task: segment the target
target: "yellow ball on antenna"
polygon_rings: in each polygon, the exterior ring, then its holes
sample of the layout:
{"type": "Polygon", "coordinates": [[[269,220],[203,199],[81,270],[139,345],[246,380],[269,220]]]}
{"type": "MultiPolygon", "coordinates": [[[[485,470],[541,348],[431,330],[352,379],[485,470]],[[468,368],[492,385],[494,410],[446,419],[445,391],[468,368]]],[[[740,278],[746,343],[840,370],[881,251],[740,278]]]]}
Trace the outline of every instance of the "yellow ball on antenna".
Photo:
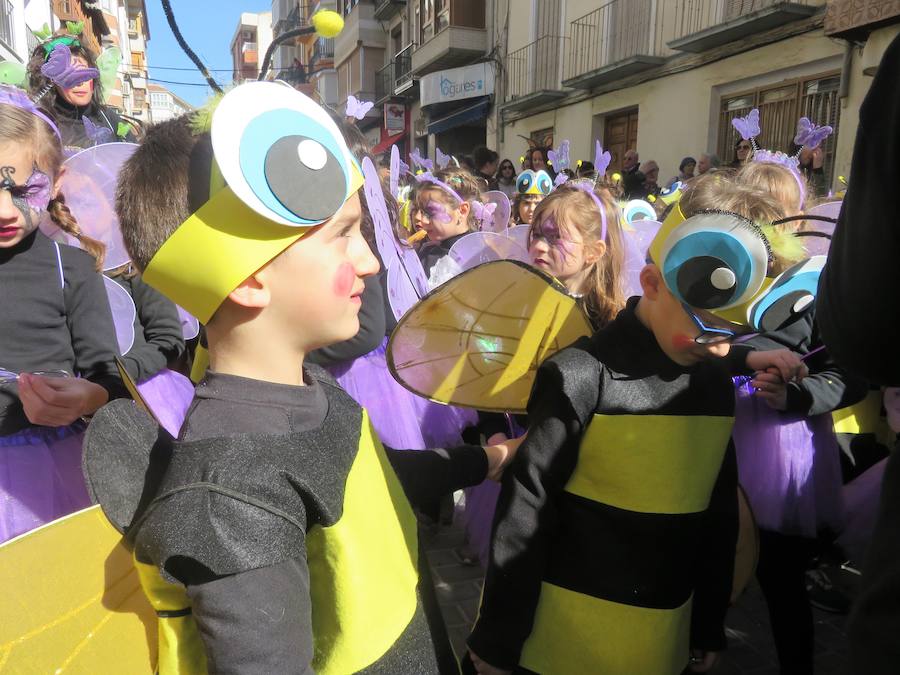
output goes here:
{"type": "Polygon", "coordinates": [[[344,25],[344,21],[340,14],[331,10],[320,10],[311,17],[311,21],[317,34],[325,38],[332,38],[338,35],[343,29],[344,25]]]}

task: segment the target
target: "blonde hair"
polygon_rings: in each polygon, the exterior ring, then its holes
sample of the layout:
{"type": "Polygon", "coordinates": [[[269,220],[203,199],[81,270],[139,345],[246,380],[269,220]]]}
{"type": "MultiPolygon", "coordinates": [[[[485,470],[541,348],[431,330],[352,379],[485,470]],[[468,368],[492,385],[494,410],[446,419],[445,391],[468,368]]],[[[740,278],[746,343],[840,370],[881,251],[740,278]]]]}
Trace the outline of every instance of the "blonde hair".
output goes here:
{"type": "Polygon", "coordinates": [[[739,169],[735,177],[738,182],[764,191],[771,195],[782,206],[783,214],[780,218],[799,214],[802,210],[805,197],[809,192],[809,187],[804,178],[785,167],[774,163],[751,161],[739,169]]]}
{"type": "MultiPolygon", "coordinates": [[[[14,143],[28,146],[33,152],[35,167],[54,181],[60,172],[63,160],[62,147],[58,138],[46,122],[30,112],[9,104],[0,104],[0,142],[14,143]]],[[[85,250],[95,258],[97,271],[101,271],[105,252],[105,244],[83,234],[75,218],[66,204],[62,193],[58,193],[50,201],[47,207],[47,211],[52,221],[64,231],[77,239],[85,250]]]]}
{"type": "MultiPolygon", "coordinates": [[[[601,328],[610,323],[625,305],[625,295],[623,285],[624,251],[623,235],[620,224],[620,208],[606,189],[592,191],[605,209],[607,228],[605,243],[606,247],[605,254],[589,265],[590,270],[586,278],[583,307],[596,327],[601,328]]],[[[586,191],[576,187],[563,184],[540,202],[535,211],[532,221],[532,228],[547,218],[553,217],[562,227],[576,229],[581,235],[585,246],[591,246],[602,240],[602,216],[597,204],[586,191]]]]}

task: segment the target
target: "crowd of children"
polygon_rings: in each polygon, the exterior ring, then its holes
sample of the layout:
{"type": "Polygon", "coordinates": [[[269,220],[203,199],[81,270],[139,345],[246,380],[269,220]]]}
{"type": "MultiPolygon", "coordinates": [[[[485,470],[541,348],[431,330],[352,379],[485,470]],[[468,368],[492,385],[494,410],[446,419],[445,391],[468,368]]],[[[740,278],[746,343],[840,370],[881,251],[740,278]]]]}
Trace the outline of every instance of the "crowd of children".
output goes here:
{"type": "MultiPolygon", "coordinates": [[[[726,646],[725,615],[738,593],[734,583],[740,499],[745,494],[759,531],[758,581],[767,604],[782,674],[813,674],[813,628],[808,575],[824,553],[859,557],[875,514],[843,503],[844,486],[886,455],[858,455],[838,444],[832,414],[870,397],[870,383],[845,370],[820,335],[815,289],[823,263],[808,244],[828,229],[810,213],[814,192],[795,157],[756,147],[752,115],[736,126],[753,151],[744,165],[687,180],[647,209],[647,223],[631,221],[623,184],[598,146],[595,161],[568,168],[568,150],[529,152],[530,168],[520,174],[504,159],[496,186],[447,155],[384,159],[385,177],[354,124],[278,81],[241,84],[200,111],[136,132],[105,107],[95,58],[73,34],[60,33],[35,48],[29,68],[31,92],[0,85],[0,307],[6,320],[0,341],[0,539],[0,558],[38,527],[97,503],[123,536],[159,623],[159,673],[600,673],[653,675],[711,671],[726,646]],[[479,331],[476,315],[491,311],[464,305],[423,328],[481,345],[465,353],[427,399],[405,380],[391,341],[413,309],[472,274],[492,293],[503,285],[502,259],[535,271],[543,292],[522,292],[521,308],[537,338],[479,331]],[[485,568],[483,595],[465,655],[452,653],[419,535],[423,522],[435,524],[454,492],[469,542],[462,556],[485,568]],[[66,155],[137,140],[118,172],[113,236],[86,209],[75,215],[66,203],[66,155]],[[551,290],[565,295],[585,326],[581,339],[549,348],[543,305],[551,290]],[[481,405],[457,406],[464,362],[489,364],[481,405]],[[514,378],[531,386],[527,404],[505,410],[491,399],[514,378]],[[542,343],[521,373],[514,366],[534,340],[542,343]],[[495,345],[521,337],[511,354],[495,345]],[[839,551],[849,526],[855,547],[839,551]],[[200,337],[188,329],[195,316],[203,328],[200,337]]],[[[869,479],[854,491],[853,504],[877,504],[878,481],[869,479]]],[[[798,152],[812,152],[821,141],[798,134],[798,152]]]]}

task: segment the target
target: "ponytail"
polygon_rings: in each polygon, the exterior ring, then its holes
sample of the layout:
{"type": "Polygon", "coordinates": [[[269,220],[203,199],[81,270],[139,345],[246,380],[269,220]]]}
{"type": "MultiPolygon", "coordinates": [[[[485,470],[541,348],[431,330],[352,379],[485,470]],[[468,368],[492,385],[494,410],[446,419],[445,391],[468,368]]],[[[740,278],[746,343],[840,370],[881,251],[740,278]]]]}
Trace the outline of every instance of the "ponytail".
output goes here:
{"type": "Polygon", "coordinates": [[[66,204],[64,195],[60,193],[49,202],[47,209],[52,221],[64,231],[78,240],[82,248],[94,257],[96,262],[95,267],[98,272],[102,271],[106,248],[105,244],[82,233],[74,216],[66,204]]]}

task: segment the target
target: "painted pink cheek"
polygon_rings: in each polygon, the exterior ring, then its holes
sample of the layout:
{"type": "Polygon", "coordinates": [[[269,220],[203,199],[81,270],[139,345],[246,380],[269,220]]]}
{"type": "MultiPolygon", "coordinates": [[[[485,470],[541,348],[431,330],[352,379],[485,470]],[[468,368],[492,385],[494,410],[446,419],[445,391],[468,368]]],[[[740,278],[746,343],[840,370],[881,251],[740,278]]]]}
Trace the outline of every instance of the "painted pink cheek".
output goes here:
{"type": "Polygon", "coordinates": [[[333,291],[336,296],[341,297],[349,297],[353,289],[356,279],[356,273],[352,264],[348,263],[343,263],[338,269],[333,281],[333,291]]]}
{"type": "Polygon", "coordinates": [[[691,348],[695,345],[694,339],[684,334],[675,334],[672,339],[672,343],[674,348],[679,350],[683,350],[691,348]]]}

